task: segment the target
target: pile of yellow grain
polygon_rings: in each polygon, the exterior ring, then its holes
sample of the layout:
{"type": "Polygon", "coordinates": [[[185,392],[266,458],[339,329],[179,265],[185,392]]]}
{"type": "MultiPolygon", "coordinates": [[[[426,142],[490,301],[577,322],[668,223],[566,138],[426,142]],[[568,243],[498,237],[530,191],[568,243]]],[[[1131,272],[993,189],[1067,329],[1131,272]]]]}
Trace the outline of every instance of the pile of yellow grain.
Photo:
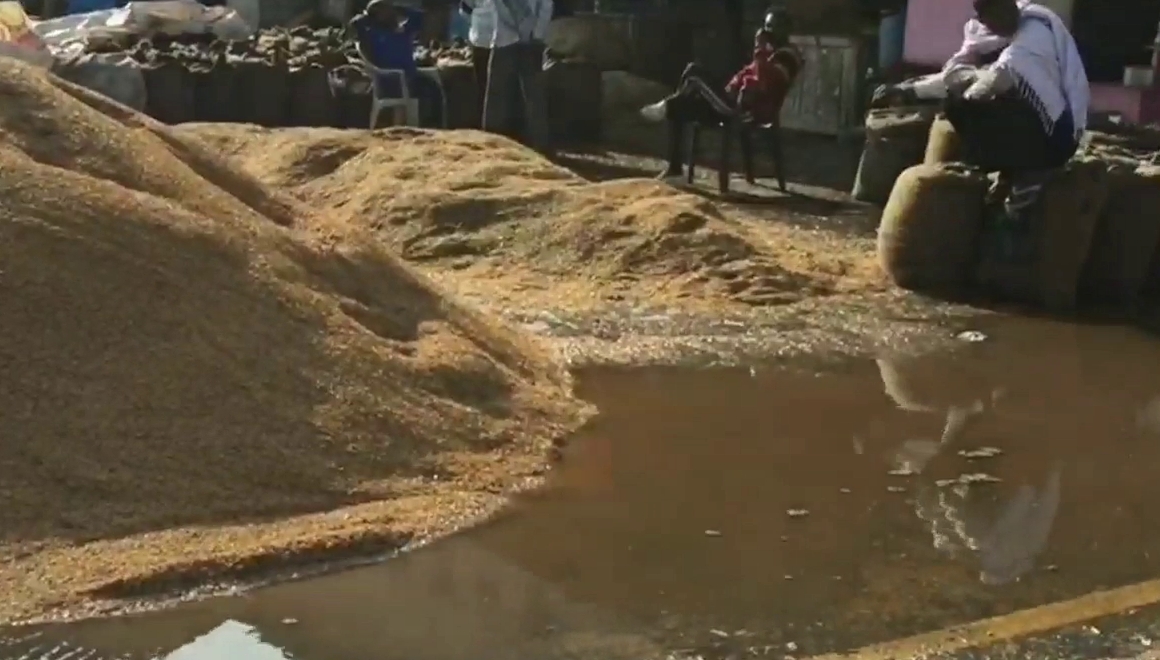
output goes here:
{"type": "Polygon", "coordinates": [[[480,132],[395,129],[374,132],[327,129],[265,129],[252,126],[203,124],[183,126],[181,132],[203,140],[267,184],[285,190],[319,211],[310,220],[311,229],[324,237],[367,230],[405,258],[459,291],[506,306],[530,302],[575,308],[598,306],[609,299],[651,303],[777,305],[844,291],[881,287],[882,279],[870,251],[831,236],[771,222],[653,180],[635,178],[593,184],[510,140],[480,132]]]}
{"type": "Polygon", "coordinates": [[[204,148],[141,116],[11,59],[0,58],[0,317],[3,321],[0,391],[0,620],[36,615],[55,607],[161,588],[329,552],[386,550],[418,534],[438,533],[498,503],[503,493],[543,470],[549,442],[577,424],[586,410],[571,397],[569,376],[534,341],[450,302],[374,242],[324,240],[299,232],[299,207],[204,148]]]}

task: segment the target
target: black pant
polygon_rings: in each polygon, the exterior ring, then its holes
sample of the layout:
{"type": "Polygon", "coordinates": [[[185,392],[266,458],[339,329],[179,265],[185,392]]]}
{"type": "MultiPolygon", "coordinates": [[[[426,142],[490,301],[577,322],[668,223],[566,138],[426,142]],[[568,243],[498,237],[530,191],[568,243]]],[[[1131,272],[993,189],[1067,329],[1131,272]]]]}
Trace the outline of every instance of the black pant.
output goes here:
{"type": "Polygon", "coordinates": [[[669,134],[668,165],[666,174],[679,174],[684,164],[685,129],[688,124],[695,123],[706,125],[717,125],[729,121],[732,115],[733,105],[728,99],[723,87],[708,81],[696,64],[690,64],[682,75],[677,91],[665,100],[665,112],[669,134]]]}
{"type": "Polygon", "coordinates": [[[444,91],[434,79],[426,75],[419,74],[408,78],[409,89],[413,97],[419,100],[420,120],[420,126],[434,128],[442,127],[445,120],[443,113],[444,100],[443,95],[444,91]]]}
{"type": "MultiPolygon", "coordinates": [[[[476,118],[476,122],[473,126],[482,128],[483,124],[482,119],[486,93],[491,49],[472,46],[472,62],[478,98],[478,114],[476,118]]],[[[521,135],[524,130],[524,110],[522,104],[517,101],[513,104],[513,113],[505,134],[513,136],[521,135]]],[[[518,98],[520,93],[518,89],[513,89],[513,94],[518,98]]]]}
{"type": "Polygon", "coordinates": [[[1061,167],[1075,154],[1078,144],[1070,111],[1065,111],[1048,134],[1038,113],[1030,103],[1016,95],[1005,95],[989,100],[948,99],[944,105],[944,113],[961,140],[963,160],[990,172],[997,171],[1009,174],[1025,171],[1046,170],[1061,167]]]}
{"type": "Polygon", "coordinates": [[[473,68],[479,102],[480,114],[480,125],[482,125],[482,112],[486,91],[488,70],[490,55],[490,48],[472,47],[471,51],[473,68]]]}
{"type": "Polygon", "coordinates": [[[526,142],[534,148],[543,152],[549,152],[551,138],[547,112],[546,86],[543,69],[544,45],[538,42],[522,42],[491,49],[488,72],[487,89],[484,102],[483,127],[487,132],[506,133],[517,115],[519,107],[523,109],[526,142]]]}

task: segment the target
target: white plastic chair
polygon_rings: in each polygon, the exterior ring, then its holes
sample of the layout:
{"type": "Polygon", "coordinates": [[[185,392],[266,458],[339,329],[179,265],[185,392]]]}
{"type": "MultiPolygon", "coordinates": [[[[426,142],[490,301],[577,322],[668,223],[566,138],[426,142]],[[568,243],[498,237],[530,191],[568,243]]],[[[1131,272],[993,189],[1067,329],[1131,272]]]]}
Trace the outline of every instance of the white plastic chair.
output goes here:
{"type": "Polygon", "coordinates": [[[377,125],[380,113],[384,110],[391,110],[395,119],[395,125],[401,125],[417,126],[419,122],[419,113],[418,100],[411,97],[407,83],[405,72],[398,69],[385,69],[376,67],[364,58],[362,63],[367,73],[372,79],[372,103],[369,129],[374,130],[377,125]],[[381,77],[395,76],[399,81],[400,97],[385,97],[381,95],[379,82],[381,77]]]}
{"type": "MultiPolygon", "coordinates": [[[[372,130],[377,126],[378,117],[382,110],[389,109],[395,113],[396,123],[411,126],[420,125],[419,101],[411,95],[407,82],[405,72],[399,69],[385,69],[376,67],[364,58],[363,65],[372,79],[372,104],[370,126],[372,130]],[[399,80],[400,97],[381,97],[378,81],[380,76],[394,76],[399,80]],[[403,121],[399,121],[399,112],[402,111],[403,121]]],[[[442,127],[447,129],[448,121],[448,107],[446,93],[437,67],[420,67],[417,72],[434,81],[440,92],[442,127]]]]}

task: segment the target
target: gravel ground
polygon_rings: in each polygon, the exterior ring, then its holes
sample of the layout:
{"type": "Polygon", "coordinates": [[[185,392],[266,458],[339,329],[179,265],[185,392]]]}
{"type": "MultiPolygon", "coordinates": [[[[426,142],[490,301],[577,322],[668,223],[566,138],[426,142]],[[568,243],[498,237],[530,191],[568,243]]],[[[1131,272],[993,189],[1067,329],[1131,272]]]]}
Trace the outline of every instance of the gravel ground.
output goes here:
{"type": "MultiPolygon", "coordinates": [[[[726,631],[712,629],[699,633],[657,635],[667,640],[653,639],[668,648],[661,657],[641,649],[655,646],[638,636],[564,635],[529,641],[526,649],[512,649],[512,658],[532,660],[631,660],[741,660],[747,658],[810,659],[809,648],[825,641],[824,625],[816,629],[803,631],[795,639],[776,640],[744,630],[726,631]]],[[[922,656],[926,660],[1160,660],[1160,617],[1155,607],[1129,614],[1101,619],[1048,634],[953,653],[922,656]]],[[[7,639],[0,639],[0,660],[131,660],[124,656],[101,655],[98,651],[74,646],[55,636],[15,635],[7,639]]]]}
{"type": "Polygon", "coordinates": [[[930,660],[1037,660],[1048,658],[1059,660],[1125,659],[1132,658],[1147,659],[1160,658],[1160,608],[1148,608],[1126,614],[1094,620],[1082,625],[1065,628],[1053,633],[996,645],[983,649],[966,650],[951,654],[932,655],[930,660]]]}
{"type": "MultiPolygon", "coordinates": [[[[1160,608],[1149,608],[1128,614],[1098,619],[1054,632],[957,652],[918,656],[927,660],[1160,660],[1160,608]]],[[[664,660],[741,660],[745,658],[775,658],[782,660],[817,658],[823,649],[845,648],[840,640],[848,635],[849,631],[834,631],[820,621],[815,627],[773,635],[751,632],[747,630],[727,631],[712,628],[698,633],[674,633],[665,644],[670,650],[664,660]]],[[[858,655],[850,655],[851,660],[856,660],[858,655]]]]}
{"type": "Polygon", "coordinates": [[[870,356],[884,348],[919,352],[946,346],[962,330],[970,329],[990,314],[964,306],[930,301],[910,294],[894,292],[870,297],[833,298],[781,308],[757,310],[733,317],[726,315],[711,317],[676,312],[613,307],[597,316],[574,315],[567,312],[501,312],[507,318],[534,333],[552,338],[573,367],[613,365],[733,366],[805,356],[870,356]]]}

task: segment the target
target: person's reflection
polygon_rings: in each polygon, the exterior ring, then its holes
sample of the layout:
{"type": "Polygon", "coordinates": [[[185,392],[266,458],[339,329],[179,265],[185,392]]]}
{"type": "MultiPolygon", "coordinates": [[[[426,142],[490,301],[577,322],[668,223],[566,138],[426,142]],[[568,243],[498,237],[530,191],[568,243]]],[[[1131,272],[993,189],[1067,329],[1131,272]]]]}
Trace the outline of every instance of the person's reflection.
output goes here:
{"type": "Polygon", "coordinates": [[[1057,463],[1050,470],[1043,486],[1038,490],[1025,482],[996,514],[989,515],[985,510],[986,503],[978,494],[977,488],[965,483],[957,483],[950,487],[924,484],[916,499],[916,513],[929,527],[935,549],[949,556],[958,557],[973,555],[978,564],[980,580],[987,584],[998,585],[1016,581],[1034,567],[1034,560],[1047,543],[1059,504],[1061,487],[1061,466],[1057,463]]]}
{"type": "Polygon", "coordinates": [[[958,396],[935,404],[938,398],[916,390],[913,379],[906,379],[901,361],[885,358],[876,360],[885,392],[900,409],[914,413],[939,415],[945,418],[939,439],[907,440],[898,446],[891,458],[894,470],[919,476],[920,484],[915,501],[915,513],[929,529],[935,549],[949,557],[972,558],[979,568],[980,581],[996,586],[1017,580],[1033,568],[1035,558],[1046,544],[1058,509],[1061,485],[1061,467],[1058,462],[1051,467],[1043,485],[1038,489],[1025,483],[993,515],[986,510],[987,504],[976,481],[965,475],[956,480],[935,480],[924,474],[931,462],[947,450],[958,451],[973,422],[992,410],[1001,390],[992,390],[989,397],[958,396]]]}
{"type": "Polygon", "coordinates": [[[968,402],[951,402],[944,404],[924,402],[904,377],[897,360],[892,358],[880,358],[876,361],[886,394],[899,409],[910,412],[928,414],[938,414],[946,417],[938,440],[928,439],[907,440],[898,447],[893,456],[894,470],[921,475],[928,463],[932,460],[946,447],[951,445],[966,429],[974,418],[986,409],[985,401],[978,398],[968,402]]]}
{"type": "Polygon", "coordinates": [[[1061,485],[1061,466],[1057,463],[1052,467],[1042,488],[1037,491],[1026,483],[1021,485],[1015,496],[1008,502],[991,527],[978,537],[973,537],[979,555],[981,580],[989,584],[1002,584],[1016,580],[1033,568],[1035,557],[1047,543],[1059,504],[1061,485]]]}
{"type": "Polygon", "coordinates": [[[1141,430],[1154,435],[1160,435],[1160,395],[1157,395],[1148,401],[1137,413],[1137,427],[1141,430]]]}

